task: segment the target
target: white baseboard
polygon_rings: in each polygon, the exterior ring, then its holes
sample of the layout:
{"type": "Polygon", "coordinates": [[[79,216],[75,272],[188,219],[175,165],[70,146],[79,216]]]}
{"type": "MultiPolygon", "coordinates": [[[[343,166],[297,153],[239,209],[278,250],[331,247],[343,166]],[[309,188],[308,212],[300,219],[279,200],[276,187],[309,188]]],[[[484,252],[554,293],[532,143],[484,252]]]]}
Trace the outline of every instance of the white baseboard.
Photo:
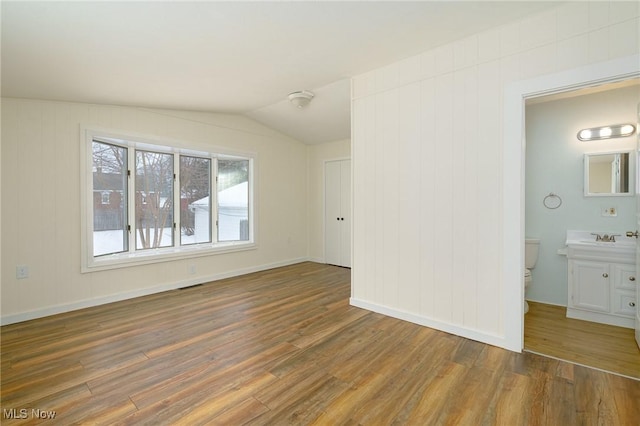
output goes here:
{"type": "Polygon", "coordinates": [[[365,309],[388,316],[414,323],[420,325],[435,329],[466,338],[499,347],[516,352],[521,352],[521,349],[514,348],[508,345],[506,338],[502,336],[462,327],[457,325],[418,315],[404,311],[373,303],[354,298],[350,298],[350,305],[365,309]]]}
{"type": "Polygon", "coordinates": [[[563,307],[567,307],[567,305],[565,304],[560,304],[552,302],[547,301],[539,300],[528,298],[525,299],[526,301],[544,304],[549,305],[563,307]]]}
{"type": "Polygon", "coordinates": [[[68,303],[58,305],[21,313],[7,315],[0,318],[0,325],[7,325],[67,312],[105,304],[163,292],[219,280],[248,274],[309,261],[308,257],[294,259],[249,267],[206,276],[202,276],[188,280],[184,280],[126,292],[68,303]]]}

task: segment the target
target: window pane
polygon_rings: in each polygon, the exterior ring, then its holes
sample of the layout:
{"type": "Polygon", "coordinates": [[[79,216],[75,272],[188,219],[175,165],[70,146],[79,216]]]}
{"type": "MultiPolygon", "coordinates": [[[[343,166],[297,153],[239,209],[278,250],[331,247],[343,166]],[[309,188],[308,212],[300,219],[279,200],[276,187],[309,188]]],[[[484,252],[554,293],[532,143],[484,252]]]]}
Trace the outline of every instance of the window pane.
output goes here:
{"type": "Polygon", "coordinates": [[[92,165],[93,175],[93,256],[97,256],[122,252],[128,250],[127,220],[127,149],[119,146],[93,141],[92,145],[93,157],[92,165]]]}
{"type": "Polygon", "coordinates": [[[146,151],[136,151],[136,179],[135,216],[136,249],[146,249],[173,246],[173,155],[162,153],[146,151]]]}
{"type": "Polygon", "coordinates": [[[249,160],[225,160],[219,159],[218,164],[218,241],[248,241],[249,237],[249,160]]]}
{"type": "Polygon", "coordinates": [[[211,231],[211,177],[210,173],[211,167],[211,159],[198,157],[180,156],[180,218],[181,230],[180,237],[181,245],[209,242],[212,240],[211,231]]]}

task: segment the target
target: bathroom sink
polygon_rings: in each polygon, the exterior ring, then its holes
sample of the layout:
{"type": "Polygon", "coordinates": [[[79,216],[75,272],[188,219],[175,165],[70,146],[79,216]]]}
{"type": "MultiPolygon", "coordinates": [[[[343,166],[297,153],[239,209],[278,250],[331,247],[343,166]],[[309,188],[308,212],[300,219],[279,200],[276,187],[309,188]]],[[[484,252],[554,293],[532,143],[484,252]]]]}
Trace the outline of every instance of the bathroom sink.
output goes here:
{"type": "Polygon", "coordinates": [[[568,258],[580,258],[592,260],[608,259],[612,261],[627,259],[632,262],[635,260],[636,242],[636,237],[627,237],[624,235],[616,236],[614,242],[610,241],[596,241],[597,236],[592,234],[599,234],[600,236],[621,234],[621,232],[603,232],[581,231],[567,231],[567,237],[566,242],[568,258]]]}
{"type": "Polygon", "coordinates": [[[625,237],[625,239],[618,239],[614,242],[609,242],[589,240],[567,240],[567,245],[572,244],[581,244],[598,246],[603,247],[617,247],[621,248],[625,247],[634,248],[635,246],[635,241],[625,237]]]}
{"type": "Polygon", "coordinates": [[[636,237],[627,237],[620,232],[606,232],[580,231],[568,230],[566,242],[567,245],[588,245],[600,247],[635,248],[636,242],[636,237]],[[597,240],[598,235],[601,237],[615,235],[615,241],[607,241],[597,240]]]}

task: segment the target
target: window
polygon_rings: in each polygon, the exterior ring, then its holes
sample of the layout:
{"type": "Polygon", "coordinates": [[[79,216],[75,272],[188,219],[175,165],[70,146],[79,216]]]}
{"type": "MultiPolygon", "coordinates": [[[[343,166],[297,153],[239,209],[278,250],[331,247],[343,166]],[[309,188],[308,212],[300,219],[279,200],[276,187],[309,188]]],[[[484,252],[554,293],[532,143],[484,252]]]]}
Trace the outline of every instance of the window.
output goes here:
{"type": "Polygon", "coordinates": [[[249,211],[248,168],[250,163],[246,160],[218,160],[218,241],[247,241],[249,237],[248,233],[249,211]]]}
{"type": "Polygon", "coordinates": [[[127,196],[127,149],[120,146],[98,141],[92,141],[92,167],[93,175],[92,190],[94,202],[93,207],[93,256],[99,256],[107,254],[124,252],[128,250],[128,243],[127,232],[128,228],[126,202],[127,196]],[[110,192],[114,195],[109,198],[112,203],[106,204],[102,203],[104,190],[110,192]]]}
{"type": "Polygon", "coordinates": [[[252,204],[252,158],[197,151],[190,149],[102,135],[86,129],[86,153],[83,171],[90,165],[92,178],[81,183],[87,196],[83,203],[87,218],[83,231],[86,243],[83,266],[83,271],[116,267],[205,254],[253,247],[252,204]]]}
{"type": "Polygon", "coordinates": [[[180,236],[182,245],[202,243],[208,243],[212,241],[211,225],[212,221],[211,196],[211,159],[189,156],[180,156],[180,193],[181,197],[180,214],[181,231],[180,236]]]}
{"type": "Polygon", "coordinates": [[[173,246],[174,235],[173,204],[173,155],[164,153],[137,150],[135,156],[136,160],[135,169],[135,222],[136,248],[139,250],[173,246]]]}

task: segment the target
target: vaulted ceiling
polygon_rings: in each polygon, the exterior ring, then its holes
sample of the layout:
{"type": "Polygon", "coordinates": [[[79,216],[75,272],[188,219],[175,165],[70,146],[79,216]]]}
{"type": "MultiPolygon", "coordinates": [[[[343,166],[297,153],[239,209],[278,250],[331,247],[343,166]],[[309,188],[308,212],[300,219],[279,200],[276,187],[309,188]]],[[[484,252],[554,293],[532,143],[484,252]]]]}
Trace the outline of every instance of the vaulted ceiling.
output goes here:
{"type": "Polygon", "coordinates": [[[350,137],[350,77],[554,6],[559,2],[523,1],[435,1],[345,2],[339,1],[175,2],[24,2],[2,1],[1,78],[3,96],[243,114],[310,145],[350,137]],[[288,93],[305,89],[316,94],[308,108],[296,109],[286,100],[288,93]]]}

